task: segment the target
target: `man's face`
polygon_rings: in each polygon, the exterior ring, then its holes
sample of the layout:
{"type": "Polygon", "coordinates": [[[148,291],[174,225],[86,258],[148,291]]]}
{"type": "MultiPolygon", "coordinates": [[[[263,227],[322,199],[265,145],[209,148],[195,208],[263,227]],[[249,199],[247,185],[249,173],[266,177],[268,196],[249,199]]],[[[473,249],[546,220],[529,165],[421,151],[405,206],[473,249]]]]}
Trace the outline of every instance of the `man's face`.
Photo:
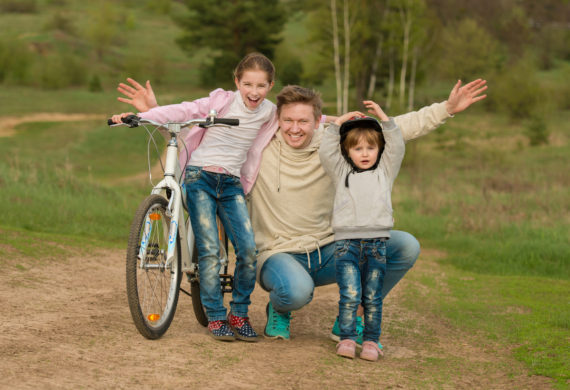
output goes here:
{"type": "Polygon", "coordinates": [[[279,117],[279,125],[281,133],[286,143],[293,148],[300,149],[304,148],[310,144],[315,130],[319,126],[319,121],[315,119],[312,105],[301,103],[292,103],[283,105],[279,117]]]}

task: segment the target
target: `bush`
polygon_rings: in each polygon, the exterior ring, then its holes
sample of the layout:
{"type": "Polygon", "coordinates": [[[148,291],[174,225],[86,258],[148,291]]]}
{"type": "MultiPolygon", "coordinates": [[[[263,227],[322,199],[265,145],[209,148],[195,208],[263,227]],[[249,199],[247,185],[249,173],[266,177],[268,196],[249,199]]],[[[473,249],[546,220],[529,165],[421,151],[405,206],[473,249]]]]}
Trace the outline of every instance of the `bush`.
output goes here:
{"type": "Polygon", "coordinates": [[[96,74],[91,77],[91,78],[88,85],[88,90],[91,92],[100,92],[103,90],[100,78],[98,78],[100,77],[96,74]]]}
{"type": "Polygon", "coordinates": [[[55,53],[47,55],[39,65],[41,67],[39,71],[39,86],[46,89],[58,89],[73,86],[80,86],[85,84],[86,80],[86,68],[85,64],[71,55],[66,53],[55,52],[55,53]]]}
{"type": "Polygon", "coordinates": [[[445,29],[440,42],[441,60],[438,66],[440,74],[447,78],[458,79],[470,79],[474,77],[480,77],[499,68],[504,59],[499,42],[488,33],[485,29],[481,27],[473,19],[466,19],[458,23],[450,26],[445,29]]]}
{"type": "Polygon", "coordinates": [[[301,77],[303,73],[303,66],[301,62],[298,58],[294,57],[287,60],[280,68],[278,76],[284,86],[287,85],[297,85],[301,83],[301,77]]]}
{"type": "Polygon", "coordinates": [[[38,9],[36,0],[0,0],[0,11],[7,13],[36,13],[38,9]]]}
{"type": "Polygon", "coordinates": [[[537,146],[543,144],[548,144],[548,139],[549,133],[548,126],[545,119],[542,115],[536,114],[529,119],[527,124],[526,135],[528,137],[531,146],[537,146]]]}
{"type": "Polygon", "coordinates": [[[537,75],[537,69],[529,59],[525,59],[512,66],[506,67],[504,71],[498,73],[490,84],[493,85],[493,92],[490,96],[490,103],[498,108],[508,114],[511,119],[529,119],[543,111],[547,105],[547,94],[540,84],[537,75]]]}
{"type": "Polygon", "coordinates": [[[31,54],[21,42],[16,40],[8,40],[4,41],[0,41],[0,83],[10,80],[20,84],[24,83],[27,79],[30,66],[32,62],[31,54]]]}

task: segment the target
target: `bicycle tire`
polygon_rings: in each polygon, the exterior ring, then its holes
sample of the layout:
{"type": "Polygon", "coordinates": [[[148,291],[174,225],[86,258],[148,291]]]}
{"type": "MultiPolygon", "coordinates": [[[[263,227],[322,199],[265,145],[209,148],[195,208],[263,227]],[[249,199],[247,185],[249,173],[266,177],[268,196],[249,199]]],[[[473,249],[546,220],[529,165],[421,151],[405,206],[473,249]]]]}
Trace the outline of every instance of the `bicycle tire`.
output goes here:
{"type": "MultiPolygon", "coordinates": [[[[206,327],[208,324],[208,320],[206,312],[201,302],[200,289],[200,284],[198,276],[194,274],[190,279],[192,303],[194,313],[197,320],[202,326],[206,327]]],[[[218,228],[221,246],[227,258],[228,251],[228,238],[220,221],[218,219],[218,228]]],[[[192,262],[197,265],[198,263],[198,252],[195,244],[192,253],[192,262]]],[[[221,273],[227,273],[228,268],[227,264],[221,268],[221,273]]],[[[222,290],[222,296],[225,293],[221,285],[220,287],[222,290]]]]}
{"type": "Polygon", "coordinates": [[[148,339],[158,339],[167,331],[173,319],[178,301],[181,278],[181,251],[179,234],[177,235],[175,257],[168,269],[165,264],[168,245],[168,235],[170,223],[170,219],[166,214],[168,200],[162,196],[154,194],[149,196],[139,205],[132,222],[127,249],[126,276],[127,297],[132,318],[137,329],[141,335],[148,339]],[[151,226],[150,235],[148,239],[146,258],[149,267],[143,270],[140,265],[139,253],[142,239],[147,221],[151,226]]]}

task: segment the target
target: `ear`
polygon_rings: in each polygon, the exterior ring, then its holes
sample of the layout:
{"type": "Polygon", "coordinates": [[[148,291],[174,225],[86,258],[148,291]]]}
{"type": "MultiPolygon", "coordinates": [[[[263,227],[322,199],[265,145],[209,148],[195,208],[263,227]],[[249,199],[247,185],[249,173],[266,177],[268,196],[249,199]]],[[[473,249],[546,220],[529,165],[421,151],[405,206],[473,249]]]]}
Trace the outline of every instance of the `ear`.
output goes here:
{"type": "Polygon", "coordinates": [[[322,118],[322,114],[321,116],[320,114],[315,123],[315,129],[318,129],[321,123],[322,118]]]}
{"type": "Polygon", "coordinates": [[[237,77],[235,77],[234,80],[235,84],[237,89],[239,90],[239,81],[237,77]]]}
{"type": "Polygon", "coordinates": [[[272,81],[269,86],[268,91],[268,92],[271,91],[272,87],[273,89],[274,83],[273,81],[272,81]]]}

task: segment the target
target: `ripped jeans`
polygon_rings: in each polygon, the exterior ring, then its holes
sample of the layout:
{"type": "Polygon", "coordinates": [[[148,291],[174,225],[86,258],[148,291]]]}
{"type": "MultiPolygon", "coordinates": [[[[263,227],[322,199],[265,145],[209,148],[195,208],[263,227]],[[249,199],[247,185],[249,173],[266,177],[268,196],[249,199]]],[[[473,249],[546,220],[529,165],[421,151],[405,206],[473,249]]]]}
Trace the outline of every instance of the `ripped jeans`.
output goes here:
{"type": "Polygon", "coordinates": [[[250,303],[250,296],[255,287],[256,267],[256,251],[253,232],[246,204],[244,192],[239,178],[232,175],[223,174],[204,171],[201,167],[186,166],[185,183],[188,208],[198,253],[201,302],[206,311],[209,321],[226,320],[226,309],[223,304],[219,275],[220,268],[219,255],[219,242],[216,221],[216,215],[218,215],[235,250],[236,256],[231,307],[232,314],[242,317],[247,317],[250,303]]]}
{"type": "Polygon", "coordinates": [[[339,309],[339,318],[340,338],[356,340],[357,336],[356,327],[357,308],[361,302],[364,309],[364,324],[363,341],[372,341],[377,343],[381,334],[382,305],[383,301],[382,292],[384,277],[386,273],[386,239],[381,238],[373,239],[350,239],[337,241],[335,251],[336,277],[340,292],[339,309]]]}

